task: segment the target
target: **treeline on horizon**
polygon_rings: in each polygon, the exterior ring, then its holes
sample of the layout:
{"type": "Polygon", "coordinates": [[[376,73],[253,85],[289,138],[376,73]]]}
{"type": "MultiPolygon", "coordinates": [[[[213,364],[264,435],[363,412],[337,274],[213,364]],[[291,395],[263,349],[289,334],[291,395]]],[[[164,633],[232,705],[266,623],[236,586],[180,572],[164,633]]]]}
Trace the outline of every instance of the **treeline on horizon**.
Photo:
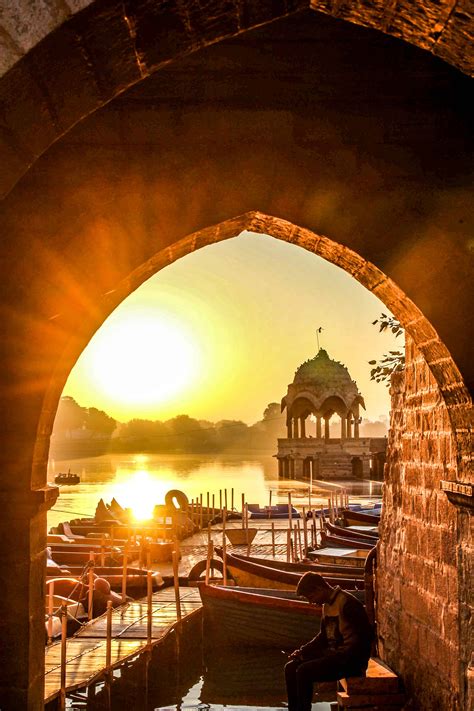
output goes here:
{"type": "Polygon", "coordinates": [[[271,402],[265,409],[262,419],[251,426],[239,420],[221,420],[215,423],[205,420],[199,420],[183,414],[165,421],[134,418],[126,423],[120,423],[101,410],[81,406],[71,397],[65,396],[60,401],[54,425],[51,447],[53,451],[66,448],[73,450],[100,448],[101,443],[105,452],[136,452],[140,451],[177,453],[216,452],[247,449],[274,450],[278,437],[286,437],[285,415],[280,412],[280,404],[271,402]]]}

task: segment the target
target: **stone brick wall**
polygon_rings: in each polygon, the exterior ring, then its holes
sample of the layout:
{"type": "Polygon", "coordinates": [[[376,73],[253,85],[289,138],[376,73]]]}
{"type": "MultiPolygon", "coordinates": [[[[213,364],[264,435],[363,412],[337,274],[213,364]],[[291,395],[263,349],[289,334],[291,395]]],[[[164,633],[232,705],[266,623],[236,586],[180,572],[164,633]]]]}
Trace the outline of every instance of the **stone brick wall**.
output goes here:
{"type": "Polygon", "coordinates": [[[412,340],[407,337],[406,370],[393,378],[391,387],[392,407],[384,492],[384,512],[379,567],[378,628],[380,655],[402,676],[414,709],[456,711],[464,707],[464,672],[467,662],[460,626],[460,602],[468,591],[461,591],[458,576],[458,557],[463,547],[461,523],[457,509],[440,489],[440,479],[456,479],[456,449],[447,409],[432,375],[412,340]]]}

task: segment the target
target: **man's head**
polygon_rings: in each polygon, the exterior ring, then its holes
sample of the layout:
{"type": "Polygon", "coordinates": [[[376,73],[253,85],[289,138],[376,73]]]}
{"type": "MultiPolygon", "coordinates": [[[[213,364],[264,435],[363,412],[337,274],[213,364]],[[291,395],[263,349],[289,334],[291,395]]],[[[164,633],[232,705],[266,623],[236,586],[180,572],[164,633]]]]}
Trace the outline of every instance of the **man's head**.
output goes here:
{"type": "Polygon", "coordinates": [[[310,603],[321,605],[329,600],[334,588],[319,574],[312,572],[306,572],[301,578],[296,589],[296,594],[307,598],[310,603]]]}

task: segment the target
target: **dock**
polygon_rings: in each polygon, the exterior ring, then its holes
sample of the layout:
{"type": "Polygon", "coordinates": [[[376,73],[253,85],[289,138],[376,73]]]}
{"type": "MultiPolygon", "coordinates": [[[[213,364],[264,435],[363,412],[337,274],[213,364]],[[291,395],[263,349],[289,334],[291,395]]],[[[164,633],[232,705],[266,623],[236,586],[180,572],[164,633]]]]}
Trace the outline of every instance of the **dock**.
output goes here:
{"type": "MultiPolygon", "coordinates": [[[[147,599],[128,603],[113,610],[112,621],[111,665],[106,667],[106,616],[104,615],[86,624],[72,637],[67,640],[66,653],[66,693],[88,686],[131,658],[149,649],[147,642],[147,599]]],[[[152,646],[162,641],[178,623],[174,588],[165,588],[153,594],[152,603],[152,646]]],[[[45,649],[45,703],[50,702],[60,695],[61,683],[61,643],[57,642],[45,649]]],[[[182,619],[194,614],[202,607],[199,592],[195,587],[181,587],[179,591],[182,619]]]]}

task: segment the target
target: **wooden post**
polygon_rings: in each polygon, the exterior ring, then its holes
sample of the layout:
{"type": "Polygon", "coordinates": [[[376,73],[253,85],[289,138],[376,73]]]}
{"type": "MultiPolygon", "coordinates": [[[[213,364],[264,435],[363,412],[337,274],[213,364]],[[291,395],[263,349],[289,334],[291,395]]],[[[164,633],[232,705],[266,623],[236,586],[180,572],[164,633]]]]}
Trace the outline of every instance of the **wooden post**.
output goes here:
{"type": "Polygon", "coordinates": [[[289,527],[287,530],[287,562],[291,562],[292,561],[291,552],[291,530],[289,527]]]}
{"type": "Polygon", "coordinates": [[[304,546],[305,556],[307,555],[308,541],[307,520],[305,507],[304,506],[302,510],[303,520],[303,536],[304,546]]]}
{"type": "Polygon", "coordinates": [[[212,494],[212,519],[214,519],[215,513],[215,494],[212,494]]]}
{"type": "Polygon", "coordinates": [[[235,510],[234,509],[234,489],[232,486],[231,491],[231,511],[235,510]]]}
{"type": "Polygon", "coordinates": [[[199,522],[199,527],[201,531],[203,527],[203,496],[204,495],[200,494],[199,505],[199,511],[200,515],[199,522]]]}
{"type": "Polygon", "coordinates": [[[113,613],[112,600],[107,601],[106,624],[106,668],[109,672],[111,665],[111,652],[112,630],[112,615],[113,613]]]}
{"type": "Polygon", "coordinates": [[[209,522],[210,518],[210,494],[208,491],[206,494],[206,498],[207,516],[207,523],[209,522]]]}
{"type": "Polygon", "coordinates": [[[272,521],[271,525],[272,531],[271,533],[272,537],[272,555],[275,559],[275,523],[272,521]]]}
{"type": "Polygon", "coordinates": [[[269,504],[268,517],[270,520],[271,516],[272,496],[272,491],[270,488],[269,495],[269,504]]]}
{"type": "Polygon", "coordinates": [[[90,565],[88,573],[88,619],[91,620],[93,616],[93,597],[94,571],[94,567],[95,555],[93,551],[90,551],[89,556],[90,565]]]}
{"type": "Polygon", "coordinates": [[[246,502],[245,507],[245,527],[248,533],[249,523],[249,518],[248,505],[246,502]]]}
{"type": "Polygon", "coordinates": [[[151,570],[151,542],[147,540],[146,549],[146,566],[147,570],[151,570]]]}
{"type": "Polygon", "coordinates": [[[308,509],[311,510],[311,506],[312,488],[312,481],[313,477],[312,473],[312,469],[311,468],[310,475],[310,479],[308,495],[308,509]]]}
{"type": "Polygon", "coordinates": [[[177,545],[177,541],[175,538],[175,549],[172,554],[173,570],[173,576],[175,596],[176,609],[177,615],[177,620],[180,621],[181,619],[181,606],[180,601],[179,578],[179,551],[177,545]]]}
{"type": "Polygon", "coordinates": [[[52,644],[53,630],[53,622],[54,596],[54,582],[50,582],[48,590],[48,645],[52,644]]]}
{"type": "Polygon", "coordinates": [[[149,647],[151,645],[152,637],[152,611],[153,613],[152,602],[153,587],[152,576],[152,572],[148,570],[147,575],[147,643],[149,647]]]}
{"type": "Polygon", "coordinates": [[[245,495],[246,494],[242,493],[242,529],[246,528],[245,527],[245,495]]]}
{"type": "Polygon", "coordinates": [[[122,590],[121,594],[122,598],[122,602],[125,602],[127,594],[126,589],[127,591],[127,573],[128,551],[128,544],[125,544],[123,551],[123,560],[122,583],[122,590]]]}
{"type": "MultiPolygon", "coordinates": [[[[302,543],[301,538],[301,531],[300,520],[298,520],[296,525],[297,529],[296,531],[295,529],[295,534],[297,533],[298,544],[299,556],[300,560],[302,560],[304,556],[303,555],[302,543]]],[[[295,542],[295,548],[296,546],[296,540],[295,542]]]]}
{"type": "Polygon", "coordinates": [[[211,562],[213,555],[213,542],[210,538],[208,541],[207,559],[206,562],[206,568],[205,581],[206,585],[209,585],[210,573],[211,562]]]}
{"type": "Polygon", "coordinates": [[[224,493],[224,507],[227,513],[228,507],[228,503],[227,488],[225,488],[224,493]]]}
{"type": "Polygon", "coordinates": [[[292,528],[292,506],[291,497],[291,493],[289,490],[288,495],[288,509],[289,525],[290,531],[292,528]]]}
{"type": "Polygon", "coordinates": [[[221,516],[222,518],[222,491],[220,488],[219,493],[219,507],[221,516]]]}
{"type": "Polygon", "coordinates": [[[225,533],[226,525],[226,511],[223,512],[222,527],[222,544],[223,566],[223,585],[227,587],[227,569],[226,562],[227,558],[226,547],[227,546],[225,533]]]}
{"type": "Polygon", "coordinates": [[[66,659],[67,657],[66,652],[67,630],[67,605],[61,605],[61,620],[62,624],[61,631],[61,644],[60,667],[60,702],[59,706],[62,711],[66,708],[66,659]]]}

